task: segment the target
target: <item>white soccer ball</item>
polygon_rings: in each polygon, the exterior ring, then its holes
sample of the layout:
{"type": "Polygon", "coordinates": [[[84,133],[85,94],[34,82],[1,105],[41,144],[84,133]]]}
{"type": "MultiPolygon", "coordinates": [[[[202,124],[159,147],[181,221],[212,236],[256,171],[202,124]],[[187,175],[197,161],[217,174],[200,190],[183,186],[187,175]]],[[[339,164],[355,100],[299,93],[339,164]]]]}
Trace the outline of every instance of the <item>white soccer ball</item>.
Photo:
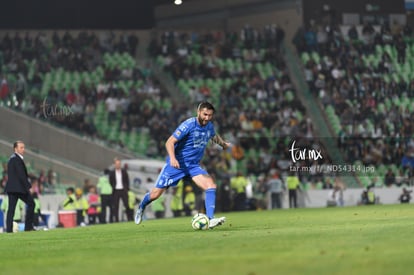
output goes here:
{"type": "Polygon", "coordinates": [[[205,230],[209,228],[209,219],[205,214],[201,213],[198,213],[193,216],[191,224],[193,229],[196,230],[205,230]]]}

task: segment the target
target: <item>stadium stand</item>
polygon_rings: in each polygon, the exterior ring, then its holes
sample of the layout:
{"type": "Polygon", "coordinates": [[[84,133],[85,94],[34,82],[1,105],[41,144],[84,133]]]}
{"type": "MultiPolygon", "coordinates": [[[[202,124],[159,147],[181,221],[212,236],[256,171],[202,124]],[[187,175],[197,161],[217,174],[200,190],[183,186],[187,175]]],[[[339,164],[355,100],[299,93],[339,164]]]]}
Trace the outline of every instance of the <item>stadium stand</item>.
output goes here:
{"type": "Polygon", "coordinates": [[[302,43],[296,44],[304,67],[304,74],[312,93],[322,106],[326,106],[325,111],[326,117],[344,155],[346,160],[358,166],[365,166],[369,165],[375,168],[375,175],[368,175],[363,171],[357,173],[358,178],[363,186],[374,185],[378,187],[394,185],[413,185],[413,147],[412,142],[413,130],[412,113],[414,105],[412,55],[413,57],[413,41],[412,30],[407,26],[396,26],[392,29],[386,25],[374,26],[367,24],[363,26],[346,28],[317,26],[309,27],[302,38],[302,43]],[[394,183],[384,182],[386,173],[390,169],[398,179],[394,183]]]}

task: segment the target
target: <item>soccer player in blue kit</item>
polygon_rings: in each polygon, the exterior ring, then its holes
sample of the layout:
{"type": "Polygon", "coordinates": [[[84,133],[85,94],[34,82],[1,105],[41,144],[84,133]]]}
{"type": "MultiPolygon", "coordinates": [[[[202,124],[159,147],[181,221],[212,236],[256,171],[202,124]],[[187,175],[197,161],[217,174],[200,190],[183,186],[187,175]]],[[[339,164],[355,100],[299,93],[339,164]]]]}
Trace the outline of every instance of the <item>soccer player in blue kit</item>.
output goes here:
{"type": "Polygon", "coordinates": [[[176,186],[182,177],[190,177],[194,182],[198,186],[205,191],[205,204],[206,214],[209,219],[209,228],[211,229],[223,224],[225,221],[225,217],[215,218],[216,185],[212,177],[200,166],[200,162],[204,154],[205,148],[210,140],[219,145],[225,150],[232,144],[223,140],[215,131],[212,121],[215,110],[214,106],[208,102],[203,102],[198,105],[196,117],[192,117],[182,122],[165,143],[167,154],[166,162],[156,181],[155,185],[150,192],[146,193],[139,206],[135,216],[135,223],[139,225],[142,221],[143,212],[148,204],[160,197],[167,188],[176,186]]]}

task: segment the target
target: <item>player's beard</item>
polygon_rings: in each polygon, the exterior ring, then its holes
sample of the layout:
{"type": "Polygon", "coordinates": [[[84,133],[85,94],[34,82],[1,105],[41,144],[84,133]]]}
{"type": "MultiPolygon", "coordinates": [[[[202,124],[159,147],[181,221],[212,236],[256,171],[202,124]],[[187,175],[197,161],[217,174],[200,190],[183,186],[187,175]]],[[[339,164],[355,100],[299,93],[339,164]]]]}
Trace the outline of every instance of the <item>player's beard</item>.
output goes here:
{"type": "Polygon", "coordinates": [[[207,125],[209,121],[207,121],[200,118],[202,117],[197,117],[198,121],[201,127],[202,126],[206,126],[207,125]]]}

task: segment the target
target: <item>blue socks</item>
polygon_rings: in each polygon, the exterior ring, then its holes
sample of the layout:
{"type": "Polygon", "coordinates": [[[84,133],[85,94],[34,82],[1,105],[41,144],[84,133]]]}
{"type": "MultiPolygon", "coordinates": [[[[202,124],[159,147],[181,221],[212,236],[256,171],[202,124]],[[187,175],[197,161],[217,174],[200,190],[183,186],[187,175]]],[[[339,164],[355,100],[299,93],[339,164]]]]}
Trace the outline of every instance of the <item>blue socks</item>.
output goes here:
{"type": "Polygon", "coordinates": [[[145,210],[146,206],[151,202],[150,197],[150,193],[148,193],[150,192],[146,193],[139,206],[139,208],[142,208],[140,209],[145,210]]]}
{"type": "Polygon", "coordinates": [[[215,208],[216,193],[216,189],[214,188],[210,188],[205,191],[205,202],[206,214],[210,220],[211,219],[214,218],[215,208]]]}
{"type": "MultiPolygon", "coordinates": [[[[211,219],[214,218],[215,209],[216,193],[216,189],[214,188],[210,188],[205,191],[205,202],[206,214],[210,220],[211,219]]],[[[139,206],[142,210],[145,210],[146,206],[151,202],[149,191],[148,193],[146,193],[139,206]]]]}

